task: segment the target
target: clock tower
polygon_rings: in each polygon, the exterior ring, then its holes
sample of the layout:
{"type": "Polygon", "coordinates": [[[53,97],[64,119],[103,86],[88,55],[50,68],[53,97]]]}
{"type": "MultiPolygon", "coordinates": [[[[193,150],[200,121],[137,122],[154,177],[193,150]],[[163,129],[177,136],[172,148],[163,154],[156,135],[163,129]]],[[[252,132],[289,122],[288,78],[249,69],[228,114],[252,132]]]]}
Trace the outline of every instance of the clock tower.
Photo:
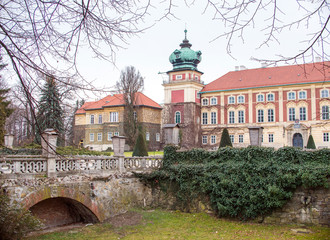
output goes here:
{"type": "Polygon", "coordinates": [[[201,51],[195,51],[191,49],[192,44],[187,39],[187,30],[185,30],[185,38],[180,45],[181,48],[176,50],[170,55],[169,60],[173,66],[173,69],[167,72],[168,78],[167,80],[163,82],[165,99],[163,111],[163,126],[164,130],[163,134],[165,144],[173,143],[178,144],[183,148],[187,148],[188,149],[201,146],[200,133],[200,120],[201,112],[199,92],[204,86],[203,82],[201,80],[202,72],[197,69],[197,65],[201,62],[201,51]],[[180,130],[176,132],[175,127],[180,130]]]}

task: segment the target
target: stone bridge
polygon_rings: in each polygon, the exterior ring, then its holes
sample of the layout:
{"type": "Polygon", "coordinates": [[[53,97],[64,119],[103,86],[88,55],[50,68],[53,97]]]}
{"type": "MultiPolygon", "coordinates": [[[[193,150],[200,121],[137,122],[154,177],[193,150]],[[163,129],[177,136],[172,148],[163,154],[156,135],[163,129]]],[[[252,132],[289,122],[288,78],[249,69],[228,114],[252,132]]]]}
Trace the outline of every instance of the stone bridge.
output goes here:
{"type": "Polygon", "coordinates": [[[53,151],[48,151],[47,154],[39,155],[12,155],[0,156],[0,190],[6,193],[10,198],[13,203],[17,203],[29,210],[35,215],[42,219],[46,227],[50,227],[78,222],[101,222],[111,217],[124,212],[135,206],[149,206],[153,203],[152,190],[143,184],[135,177],[134,172],[145,172],[152,171],[160,167],[162,163],[162,156],[142,157],[124,157],[123,152],[117,153],[117,156],[65,156],[55,155],[53,151]]]}

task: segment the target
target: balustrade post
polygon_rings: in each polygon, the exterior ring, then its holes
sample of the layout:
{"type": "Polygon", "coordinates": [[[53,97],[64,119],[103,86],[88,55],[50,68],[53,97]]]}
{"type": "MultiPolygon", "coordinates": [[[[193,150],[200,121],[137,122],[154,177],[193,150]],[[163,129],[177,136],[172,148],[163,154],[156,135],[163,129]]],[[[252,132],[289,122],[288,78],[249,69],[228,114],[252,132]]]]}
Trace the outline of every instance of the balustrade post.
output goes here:
{"type": "Polygon", "coordinates": [[[141,160],[141,167],[144,171],[146,168],[146,161],[148,161],[144,158],[142,159],[141,160]]]}
{"type": "Polygon", "coordinates": [[[118,169],[121,173],[126,171],[124,163],[124,158],[125,158],[124,154],[125,140],[126,138],[122,136],[116,136],[112,137],[114,153],[114,157],[117,157],[118,159],[118,169]]]}
{"type": "Polygon", "coordinates": [[[46,129],[42,135],[41,141],[42,149],[42,155],[47,158],[47,176],[50,177],[55,177],[56,175],[56,150],[57,136],[58,136],[57,132],[53,129],[46,129]]]}

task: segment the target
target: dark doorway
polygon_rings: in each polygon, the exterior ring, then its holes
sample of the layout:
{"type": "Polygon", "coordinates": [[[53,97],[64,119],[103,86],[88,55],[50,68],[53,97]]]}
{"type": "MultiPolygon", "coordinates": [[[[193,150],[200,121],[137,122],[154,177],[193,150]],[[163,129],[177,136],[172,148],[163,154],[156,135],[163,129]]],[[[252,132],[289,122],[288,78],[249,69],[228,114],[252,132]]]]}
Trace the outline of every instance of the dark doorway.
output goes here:
{"type": "Polygon", "coordinates": [[[298,147],[303,148],[303,138],[301,134],[299,133],[295,133],[293,136],[293,147],[298,147]]]}

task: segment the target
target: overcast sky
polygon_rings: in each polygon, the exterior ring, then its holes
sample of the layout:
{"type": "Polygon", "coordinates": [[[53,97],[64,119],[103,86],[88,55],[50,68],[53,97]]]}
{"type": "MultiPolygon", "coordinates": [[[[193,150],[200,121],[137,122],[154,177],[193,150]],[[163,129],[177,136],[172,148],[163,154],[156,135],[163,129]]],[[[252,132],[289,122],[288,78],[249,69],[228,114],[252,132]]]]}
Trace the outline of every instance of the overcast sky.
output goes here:
{"type": "MultiPolygon", "coordinates": [[[[198,66],[198,70],[204,72],[202,79],[205,83],[209,83],[230,71],[233,71],[237,65],[243,65],[248,68],[258,68],[262,65],[258,62],[250,59],[253,57],[269,59],[273,59],[280,55],[292,55],[305,48],[307,43],[302,41],[306,36],[319,28],[316,22],[311,21],[307,29],[305,25],[301,25],[298,30],[296,26],[287,31],[282,32],[279,39],[280,43],[273,41],[269,47],[265,46],[258,48],[265,38],[265,32],[260,30],[265,27],[264,19],[258,17],[254,28],[244,31],[244,41],[236,36],[232,42],[232,51],[231,56],[226,52],[227,42],[226,38],[222,38],[212,41],[216,37],[224,32],[225,28],[222,22],[213,20],[214,12],[210,7],[203,15],[205,5],[205,1],[199,1],[189,8],[181,1],[176,1],[177,7],[173,9],[173,13],[177,18],[164,19],[158,22],[154,26],[138,36],[128,39],[128,44],[125,49],[118,50],[116,57],[116,67],[106,61],[94,58],[90,52],[86,51],[81,51],[79,57],[79,65],[80,71],[85,78],[90,81],[94,81],[94,84],[99,87],[106,86],[113,86],[119,78],[121,70],[130,65],[135,66],[145,78],[145,84],[144,93],[158,103],[163,103],[164,94],[163,92],[162,81],[167,78],[165,74],[157,74],[160,72],[165,72],[171,70],[172,66],[169,61],[170,54],[176,49],[180,49],[179,45],[184,38],[184,28],[188,30],[187,37],[195,51],[200,50],[202,53],[202,61],[198,66]]],[[[282,1],[286,5],[281,7],[286,11],[286,15],[282,15],[283,19],[288,19],[297,15],[296,0],[282,1]]],[[[160,5],[157,9],[153,9],[150,16],[146,20],[146,24],[151,24],[164,13],[165,6],[160,5]]],[[[265,11],[263,14],[270,14],[265,11]]]]}

